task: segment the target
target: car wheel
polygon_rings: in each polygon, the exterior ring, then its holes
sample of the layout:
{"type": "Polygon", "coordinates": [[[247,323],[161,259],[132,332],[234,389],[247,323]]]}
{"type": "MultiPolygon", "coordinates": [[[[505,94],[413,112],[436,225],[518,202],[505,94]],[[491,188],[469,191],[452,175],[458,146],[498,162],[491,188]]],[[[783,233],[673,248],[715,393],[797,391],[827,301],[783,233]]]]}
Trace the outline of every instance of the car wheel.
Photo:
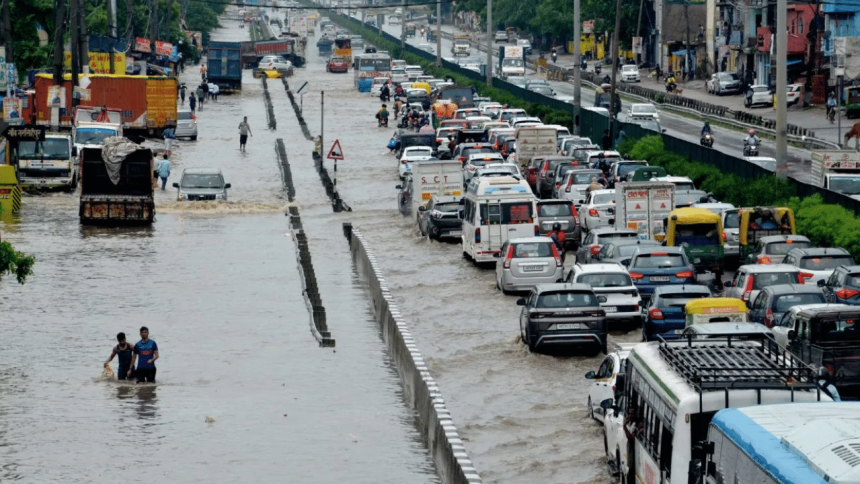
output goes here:
{"type": "Polygon", "coordinates": [[[527,342],[528,346],[529,352],[532,353],[536,351],[536,346],[534,342],[531,337],[530,335],[527,342]]]}
{"type": "Polygon", "coordinates": [[[197,135],[194,135],[189,138],[193,141],[196,141],[197,139],[197,135]]]}
{"type": "Polygon", "coordinates": [[[596,420],[595,417],[592,401],[590,396],[589,395],[587,406],[588,404],[589,416],[590,418],[596,420]]]}
{"type": "Polygon", "coordinates": [[[603,436],[604,450],[604,455],[608,456],[608,442],[605,431],[603,436]]]}

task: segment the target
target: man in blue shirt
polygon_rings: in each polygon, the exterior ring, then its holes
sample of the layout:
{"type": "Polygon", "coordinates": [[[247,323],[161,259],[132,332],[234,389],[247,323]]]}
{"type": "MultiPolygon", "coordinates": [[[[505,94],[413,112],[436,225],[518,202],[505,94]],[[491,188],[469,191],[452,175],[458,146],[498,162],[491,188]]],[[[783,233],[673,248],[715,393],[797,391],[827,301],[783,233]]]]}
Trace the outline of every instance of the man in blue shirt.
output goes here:
{"type": "Polygon", "coordinates": [[[157,345],[153,340],[149,339],[149,335],[148,328],[144,326],[140,328],[141,340],[135,344],[131,361],[131,368],[127,374],[130,378],[136,360],[137,362],[137,368],[135,372],[137,383],[146,382],[155,383],[156,369],[155,362],[159,357],[159,353],[157,345]]]}

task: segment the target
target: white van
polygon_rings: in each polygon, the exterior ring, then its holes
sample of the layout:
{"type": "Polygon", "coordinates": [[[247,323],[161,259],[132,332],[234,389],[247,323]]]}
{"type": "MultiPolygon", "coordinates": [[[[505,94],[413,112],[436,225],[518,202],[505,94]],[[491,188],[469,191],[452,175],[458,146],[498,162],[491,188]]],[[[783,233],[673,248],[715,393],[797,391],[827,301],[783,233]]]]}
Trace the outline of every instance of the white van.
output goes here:
{"type": "Polygon", "coordinates": [[[464,200],[462,231],[462,250],[465,257],[473,259],[477,263],[495,261],[495,255],[500,253],[500,248],[508,239],[536,236],[539,232],[539,226],[535,224],[536,199],[527,182],[519,177],[507,176],[498,177],[476,177],[470,182],[464,200]]]}

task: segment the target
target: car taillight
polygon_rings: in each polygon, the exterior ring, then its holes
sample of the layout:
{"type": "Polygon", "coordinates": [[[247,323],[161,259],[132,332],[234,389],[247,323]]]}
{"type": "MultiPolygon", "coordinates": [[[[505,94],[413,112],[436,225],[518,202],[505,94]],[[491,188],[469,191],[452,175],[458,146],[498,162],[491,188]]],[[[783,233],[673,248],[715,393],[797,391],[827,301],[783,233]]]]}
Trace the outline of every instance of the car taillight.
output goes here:
{"type": "Polygon", "coordinates": [[[772,328],[773,326],[773,320],[774,318],[772,308],[768,308],[765,315],[764,322],[767,327],[772,328]]]}
{"type": "Polygon", "coordinates": [[[766,256],[761,256],[760,258],[759,256],[758,263],[761,264],[771,264],[772,261],[771,258],[770,258],[766,256]]]}
{"type": "Polygon", "coordinates": [[[458,161],[462,163],[465,162],[466,158],[463,156],[459,156],[458,159],[458,161]]]}
{"type": "Polygon", "coordinates": [[[724,233],[723,231],[722,236],[724,243],[727,239],[727,236],[725,232],[724,233]]]}
{"type": "Polygon", "coordinates": [[[596,209],[592,208],[590,208],[589,211],[589,215],[593,217],[594,217],[598,216],[598,212],[596,209]]]}
{"type": "Polygon", "coordinates": [[[801,277],[800,281],[803,282],[804,282],[805,279],[809,279],[815,276],[814,275],[813,273],[804,272],[800,272],[799,275],[801,277]]]}
{"type": "Polygon", "coordinates": [[[674,275],[678,278],[692,278],[693,276],[693,272],[691,271],[684,271],[677,273],[674,275]]]}
{"type": "Polygon", "coordinates": [[[640,273],[630,272],[629,274],[632,279],[636,280],[643,279],[644,277],[644,275],[640,273]]]}
{"type": "Polygon", "coordinates": [[[557,267],[563,267],[563,263],[556,246],[554,243],[551,247],[553,255],[556,261],[557,267]]]}
{"type": "Polygon", "coordinates": [[[539,236],[540,234],[540,228],[538,224],[534,225],[534,234],[535,236],[539,236]]]}
{"type": "Polygon", "coordinates": [[[595,256],[599,254],[600,250],[600,246],[598,245],[592,245],[590,248],[590,253],[595,256]]]}
{"type": "Polygon", "coordinates": [[[754,276],[750,274],[747,278],[746,283],[743,294],[741,299],[744,301],[749,301],[751,293],[753,289],[754,285],[754,276]]]}
{"type": "Polygon", "coordinates": [[[503,268],[505,269],[509,269],[510,267],[511,261],[513,257],[514,248],[511,244],[508,248],[507,254],[505,255],[505,259],[503,263],[503,268]]]}
{"type": "Polygon", "coordinates": [[[581,224],[578,217],[578,213],[576,209],[575,205],[571,204],[570,207],[571,211],[571,215],[573,216],[575,224],[577,225],[581,224]]]}
{"type": "Polygon", "coordinates": [[[664,320],[664,316],[661,310],[657,308],[656,308],[649,310],[649,315],[652,320],[664,320]]]}
{"type": "Polygon", "coordinates": [[[847,289],[842,289],[835,292],[837,298],[845,300],[850,299],[860,294],[857,290],[847,289]]]}
{"type": "Polygon", "coordinates": [[[475,243],[477,244],[481,243],[481,229],[476,227],[474,235],[475,243]]]}
{"type": "Polygon", "coordinates": [[[401,164],[403,165],[407,164],[406,160],[404,158],[402,161],[401,159],[401,164]]]}
{"type": "Polygon", "coordinates": [[[565,192],[569,193],[571,189],[573,182],[573,177],[571,177],[568,182],[567,186],[565,188],[565,192]]]}

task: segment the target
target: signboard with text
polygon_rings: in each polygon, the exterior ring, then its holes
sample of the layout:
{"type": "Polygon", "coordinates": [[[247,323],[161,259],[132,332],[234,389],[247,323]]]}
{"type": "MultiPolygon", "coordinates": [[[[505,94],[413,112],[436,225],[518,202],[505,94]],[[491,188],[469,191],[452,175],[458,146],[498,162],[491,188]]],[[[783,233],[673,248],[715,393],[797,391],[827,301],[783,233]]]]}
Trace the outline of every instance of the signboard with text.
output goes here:
{"type": "Polygon", "coordinates": [[[134,50],[145,53],[151,53],[151,47],[150,40],[145,38],[139,37],[135,37],[134,50]]]}
{"type": "MultiPolygon", "coordinates": [[[[109,54],[105,52],[88,52],[90,72],[97,73],[110,73],[110,61],[109,54]]],[[[124,53],[114,53],[114,65],[115,73],[123,73],[126,65],[126,57],[124,53]]],[[[67,50],[64,54],[64,68],[71,70],[71,52],[67,50]]]]}

